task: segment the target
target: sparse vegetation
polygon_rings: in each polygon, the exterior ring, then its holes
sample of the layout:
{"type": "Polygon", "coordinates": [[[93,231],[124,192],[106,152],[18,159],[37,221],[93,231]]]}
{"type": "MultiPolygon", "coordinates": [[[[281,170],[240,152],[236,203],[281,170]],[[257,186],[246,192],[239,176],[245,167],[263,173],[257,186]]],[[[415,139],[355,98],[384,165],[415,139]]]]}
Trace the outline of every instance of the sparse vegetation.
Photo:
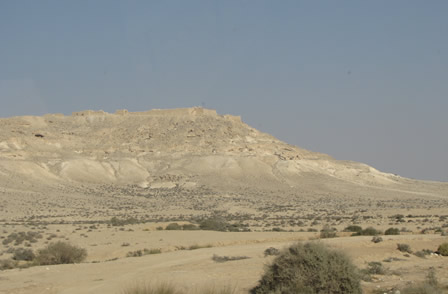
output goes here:
{"type": "Polygon", "coordinates": [[[143,250],[139,250],[131,251],[127,253],[126,257],[140,257],[146,255],[154,254],[158,254],[162,253],[161,249],[157,248],[153,249],[149,249],[145,248],[143,250]]]}
{"type": "Polygon", "coordinates": [[[4,259],[0,260],[0,270],[3,270],[12,269],[17,267],[17,261],[10,259],[4,259]]]}
{"type": "Polygon", "coordinates": [[[121,219],[117,217],[112,217],[110,221],[110,224],[113,226],[120,226],[136,224],[140,222],[138,219],[132,217],[124,219],[121,219]]]}
{"type": "Polygon", "coordinates": [[[379,236],[374,236],[371,241],[374,243],[379,243],[383,241],[383,238],[379,236]]]}
{"type": "Polygon", "coordinates": [[[377,230],[376,229],[372,227],[367,227],[369,228],[363,229],[360,231],[352,234],[352,236],[373,236],[380,235],[381,233],[381,231],[377,230]]]}
{"type": "Polygon", "coordinates": [[[424,258],[428,255],[433,254],[431,253],[435,253],[432,250],[428,249],[425,249],[415,252],[415,254],[417,257],[424,258]]]}
{"type": "Polygon", "coordinates": [[[264,256],[266,257],[267,256],[276,256],[280,254],[280,250],[276,248],[272,247],[267,248],[264,252],[264,256]]]}
{"type": "Polygon", "coordinates": [[[284,293],[307,293],[312,294],[316,293],[351,294],[355,294],[362,293],[360,285],[360,277],[356,269],[346,255],[340,252],[329,249],[321,244],[315,243],[308,243],[304,244],[298,243],[281,252],[267,269],[256,287],[251,290],[251,294],[284,293]]]}
{"type": "Polygon", "coordinates": [[[57,241],[59,242],[52,243],[43,249],[39,250],[35,258],[36,264],[41,265],[63,264],[78,263],[83,261],[87,256],[87,251],[84,249],[70,244],[62,241],[57,241]]]}
{"type": "Polygon", "coordinates": [[[245,256],[223,256],[213,255],[212,260],[219,263],[230,261],[241,260],[245,259],[249,259],[249,257],[245,256]]]}
{"type": "Polygon", "coordinates": [[[335,229],[334,229],[327,225],[325,225],[321,231],[320,236],[320,238],[332,238],[336,237],[336,234],[335,229]]]}
{"type": "Polygon", "coordinates": [[[397,228],[388,228],[385,232],[384,234],[387,235],[400,235],[400,230],[397,228]]]}
{"type": "Polygon", "coordinates": [[[440,255],[444,256],[448,256],[448,243],[443,243],[438,247],[437,251],[440,255]]]}
{"type": "Polygon", "coordinates": [[[368,263],[367,272],[369,274],[383,275],[385,274],[385,270],[381,262],[377,262],[373,261],[368,263]]]}
{"type": "Polygon", "coordinates": [[[181,226],[177,223],[171,223],[167,225],[165,229],[166,230],[182,230],[182,226],[181,226]]]}
{"type": "Polygon", "coordinates": [[[412,253],[412,251],[410,245],[401,243],[398,243],[397,245],[397,249],[402,252],[408,253],[412,253]]]}
{"type": "Polygon", "coordinates": [[[432,267],[428,273],[425,280],[417,285],[409,286],[401,290],[401,294],[440,294],[444,293],[439,284],[436,276],[435,271],[432,267]]]}
{"type": "Polygon", "coordinates": [[[31,243],[36,243],[38,239],[42,238],[42,234],[41,234],[37,232],[30,231],[28,232],[24,232],[12,233],[7,236],[2,242],[3,245],[7,245],[13,242],[15,246],[21,245],[24,241],[27,241],[31,243]]]}
{"type": "Polygon", "coordinates": [[[360,233],[362,231],[362,227],[361,226],[353,225],[349,225],[351,226],[347,226],[344,230],[346,232],[360,233]]]}
{"type": "Polygon", "coordinates": [[[14,250],[14,252],[13,259],[19,261],[31,261],[35,258],[35,254],[34,253],[31,249],[18,248],[14,250]]]}

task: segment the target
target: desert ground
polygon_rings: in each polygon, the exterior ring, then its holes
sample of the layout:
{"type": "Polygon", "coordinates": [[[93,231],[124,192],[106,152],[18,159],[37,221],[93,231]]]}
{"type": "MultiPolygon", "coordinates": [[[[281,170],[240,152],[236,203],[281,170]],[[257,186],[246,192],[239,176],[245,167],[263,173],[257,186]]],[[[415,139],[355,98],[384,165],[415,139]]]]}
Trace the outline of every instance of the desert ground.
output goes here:
{"type": "Polygon", "coordinates": [[[0,263],[14,262],[14,266],[0,268],[0,293],[120,293],[135,284],[169,282],[183,289],[200,289],[204,287],[231,287],[237,293],[246,293],[257,284],[265,268],[275,257],[263,254],[268,247],[282,249],[296,242],[320,242],[346,253],[358,268],[368,271],[370,262],[381,262],[382,273],[370,273],[361,281],[364,293],[389,293],[424,280],[426,275],[433,269],[442,288],[448,286],[448,258],[435,253],[439,245],[448,241],[448,183],[421,181],[384,173],[362,163],[336,160],[327,155],[313,152],[282,142],[243,123],[239,117],[219,115],[214,111],[200,108],[189,108],[131,113],[124,110],[111,114],[100,111],[84,111],[68,116],[51,114],[40,117],[17,117],[0,119],[0,263]],[[33,266],[29,261],[13,260],[15,251],[22,248],[35,252],[58,240],[86,249],[87,256],[83,263],[33,266]],[[375,243],[372,235],[351,236],[348,226],[373,227],[383,240],[375,243]],[[397,250],[397,244],[409,244],[409,252],[397,250]],[[395,228],[399,235],[384,235],[388,228],[395,228]],[[322,230],[334,233],[331,239],[321,234],[322,230]],[[202,226],[211,220],[215,226],[202,226]]]}

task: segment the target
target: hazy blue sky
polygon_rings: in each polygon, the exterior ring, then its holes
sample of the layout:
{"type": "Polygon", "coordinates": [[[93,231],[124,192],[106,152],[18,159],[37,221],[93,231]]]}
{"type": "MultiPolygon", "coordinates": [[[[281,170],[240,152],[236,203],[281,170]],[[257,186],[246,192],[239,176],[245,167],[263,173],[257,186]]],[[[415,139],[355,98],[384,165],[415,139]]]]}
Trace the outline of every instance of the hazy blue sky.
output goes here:
{"type": "Polygon", "coordinates": [[[264,1],[258,0],[184,1],[80,1],[44,1],[0,0],[0,117],[29,114],[64,113],[88,109],[100,109],[110,112],[124,108],[134,111],[162,108],[201,106],[217,109],[218,113],[240,115],[246,123],[290,143],[315,151],[327,153],[337,158],[364,162],[384,171],[414,178],[448,181],[448,1],[377,0],[373,1],[264,1]]]}

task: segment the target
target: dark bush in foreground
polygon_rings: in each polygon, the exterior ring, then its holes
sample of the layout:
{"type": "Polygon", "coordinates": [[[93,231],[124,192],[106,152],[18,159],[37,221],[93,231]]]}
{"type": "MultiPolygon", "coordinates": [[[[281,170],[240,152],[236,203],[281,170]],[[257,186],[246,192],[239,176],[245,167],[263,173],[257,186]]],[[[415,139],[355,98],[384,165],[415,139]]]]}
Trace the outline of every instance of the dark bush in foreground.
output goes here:
{"type": "Polygon", "coordinates": [[[329,249],[322,245],[317,243],[310,243],[302,244],[298,243],[284,250],[276,257],[271,265],[267,268],[258,285],[250,291],[253,294],[282,293],[301,293],[312,294],[316,293],[337,294],[355,294],[362,293],[360,285],[360,276],[357,270],[346,255],[340,252],[329,249]]]}
{"type": "Polygon", "coordinates": [[[77,247],[65,242],[57,241],[59,242],[49,244],[46,248],[39,250],[35,259],[36,264],[42,265],[63,264],[78,263],[83,261],[87,256],[87,252],[85,249],[77,247]]]}

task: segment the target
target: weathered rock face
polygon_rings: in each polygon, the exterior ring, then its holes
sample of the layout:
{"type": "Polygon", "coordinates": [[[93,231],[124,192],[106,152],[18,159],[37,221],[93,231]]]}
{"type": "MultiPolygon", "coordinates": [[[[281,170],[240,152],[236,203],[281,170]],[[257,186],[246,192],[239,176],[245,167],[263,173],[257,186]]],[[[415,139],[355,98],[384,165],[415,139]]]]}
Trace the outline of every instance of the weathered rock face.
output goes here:
{"type": "Polygon", "coordinates": [[[143,188],[210,186],[224,190],[237,187],[285,187],[311,190],[328,186],[327,181],[341,181],[346,184],[390,188],[397,186],[409,185],[412,181],[378,171],[364,164],[334,160],[330,156],[308,151],[282,142],[243,123],[239,117],[227,115],[218,115],[216,111],[200,108],[157,110],[133,113],[123,110],[111,114],[100,111],[86,111],[74,113],[70,116],[52,114],[41,117],[17,117],[0,119],[0,185],[11,188],[21,188],[31,183],[36,190],[38,186],[106,184],[113,185],[137,185],[143,188]]]}

